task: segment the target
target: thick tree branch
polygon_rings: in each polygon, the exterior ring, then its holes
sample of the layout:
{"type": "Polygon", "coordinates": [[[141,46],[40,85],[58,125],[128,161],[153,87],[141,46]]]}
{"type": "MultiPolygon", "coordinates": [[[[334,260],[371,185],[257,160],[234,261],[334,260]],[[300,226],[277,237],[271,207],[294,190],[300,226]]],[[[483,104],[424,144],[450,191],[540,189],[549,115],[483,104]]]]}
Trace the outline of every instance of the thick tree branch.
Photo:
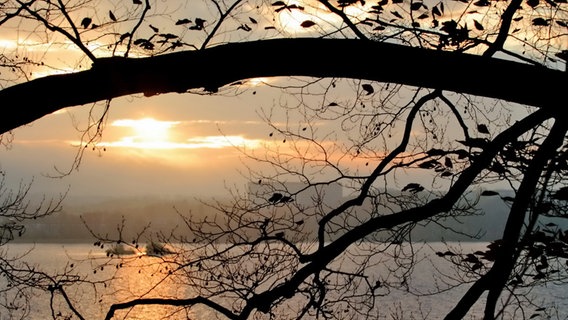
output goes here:
{"type": "Polygon", "coordinates": [[[524,176],[523,180],[512,205],[502,239],[503,241],[496,260],[494,264],[488,272],[475,282],[445,318],[444,320],[463,319],[467,313],[479,298],[485,291],[489,290],[485,312],[485,319],[494,319],[496,305],[503,289],[509,279],[510,274],[513,269],[517,254],[519,238],[525,221],[526,214],[536,186],[547,161],[554,155],[556,149],[561,145],[566,132],[566,125],[556,120],[551,132],[534,157],[529,168],[524,176]]]}
{"type": "Polygon", "coordinates": [[[498,271],[494,273],[500,275],[491,282],[487,299],[484,319],[489,320],[495,319],[495,311],[499,296],[505,286],[514,267],[515,263],[516,252],[519,246],[518,242],[525,222],[527,213],[542,173],[546,168],[547,163],[554,157],[558,148],[562,146],[568,127],[565,121],[556,119],[550,133],[536,153],[523,177],[523,179],[511,208],[509,216],[503,233],[502,242],[497,258],[492,268],[498,271]]]}
{"type": "Polygon", "coordinates": [[[0,100],[5,108],[0,125],[0,134],[29,123],[60,109],[138,93],[149,95],[172,92],[185,92],[189,89],[202,88],[210,91],[239,80],[258,77],[296,76],[355,78],[446,90],[504,100],[534,106],[554,107],[565,100],[566,73],[560,71],[503,60],[472,55],[430,50],[386,43],[349,39],[328,39],[300,38],[255,41],[222,45],[203,50],[179,52],[146,58],[113,58],[99,59],[90,70],[70,74],[49,76],[6,88],[0,91],[0,100]],[[368,57],[367,63],[362,62],[361,56],[368,57]]]}

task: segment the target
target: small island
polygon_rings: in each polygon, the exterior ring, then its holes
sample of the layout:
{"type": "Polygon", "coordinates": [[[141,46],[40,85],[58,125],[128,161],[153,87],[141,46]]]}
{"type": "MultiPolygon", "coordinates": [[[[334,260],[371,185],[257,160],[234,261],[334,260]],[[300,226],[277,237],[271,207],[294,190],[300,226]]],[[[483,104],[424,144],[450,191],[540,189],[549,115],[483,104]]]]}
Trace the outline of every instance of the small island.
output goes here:
{"type": "Polygon", "coordinates": [[[167,255],[174,253],[172,249],[168,248],[167,245],[158,242],[150,241],[144,248],[140,249],[136,246],[127,244],[116,244],[106,250],[106,255],[109,257],[117,256],[134,255],[143,255],[150,256],[159,257],[167,255]]]}

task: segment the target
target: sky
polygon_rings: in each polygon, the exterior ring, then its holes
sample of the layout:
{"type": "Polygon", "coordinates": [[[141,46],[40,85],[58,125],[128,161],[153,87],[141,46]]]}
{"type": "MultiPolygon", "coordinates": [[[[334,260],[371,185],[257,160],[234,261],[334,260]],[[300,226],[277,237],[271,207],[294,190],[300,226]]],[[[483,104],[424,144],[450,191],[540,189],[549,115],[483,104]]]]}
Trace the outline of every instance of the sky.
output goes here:
{"type": "MultiPolygon", "coordinates": [[[[68,197],[99,196],[138,196],[142,195],[197,196],[225,195],[228,188],[243,188],[247,181],[242,173],[244,157],[241,149],[254,150],[266,143],[281,142],[281,136],[268,134],[273,131],[261,117],[262,109],[269,109],[280,103],[280,90],[258,85],[261,81],[272,83],[273,79],[250,79],[238,94],[210,96],[194,94],[167,94],[151,97],[133,96],[113,99],[102,137],[93,151],[89,145],[82,156],[80,165],[75,169],[73,165],[78,153],[82,132],[86,127],[90,112],[101,114],[101,106],[84,105],[61,110],[13,131],[14,140],[0,151],[0,169],[4,174],[6,189],[16,189],[20,183],[32,183],[32,192],[54,194],[68,192],[68,197]]],[[[17,24],[4,23],[0,31],[0,42],[6,50],[18,50],[32,59],[45,63],[45,67],[38,66],[32,73],[32,78],[84,69],[90,66],[76,46],[56,36],[52,37],[49,44],[43,44],[44,34],[25,22],[17,24]]],[[[187,26],[174,26],[175,21],[184,18],[206,18],[212,14],[210,3],[203,7],[196,1],[155,2],[153,9],[159,19],[152,18],[139,30],[141,35],[154,33],[146,24],[151,23],[162,28],[160,32],[182,33],[187,37],[187,26]]],[[[308,17],[297,10],[281,12],[276,22],[260,16],[258,11],[248,13],[246,5],[242,19],[252,25],[248,17],[254,16],[258,21],[258,28],[276,23],[291,36],[311,31],[299,25],[308,17]]],[[[108,18],[104,13],[107,8],[100,4],[98,13],[87,11],[68,13],[78,21],[84,16],[93,16],[93,23],[103,24],[108,18]]],[[[120,19],[132,9],[129,5],[119,2],[108,8],[120,19]]],[[[87,44],[98,55],[109,55],[96,41],[87,44]]],[[[204,33],[194,32],[196,44],[202,41],[204,33]]],[[[223,32],[214,42],[227,41],[223,32]]]]}
{"type": "MultiPolygon", "coordinates": [[[[245,180],[235,171],[242,161],[239,147],[256,148],[262,140],[269,138],[269,128],[255,113],[268,99],[259,92],[253,98],[169,94],[147,98],[121,98],[113,101],[102,137],[95,150],[87,148],[77,170],[73,170],[73,162],[79,150],[81,133],[79,129],[84,128],[90,106],[77,106],[46,116],[27,126],[14,130],[14,139],[9,149],[3,148],[1,167],[12,185],[33,179],[33,190],[65,190],[70,186],[70,195],[142,195],[147,194],[170,195],[204,195],[223,194],[226,184],[244,184],[245,180]],[[70,174],[59,178],[60,173],[70,170],[70,174]]],[[[242,95],[253,95],[249,92],[242,95]]]]}
{"type": "MultiPolygon", "coordinates": [[[[142,196],[207,198],[228,196],[231,190],[245,191],[250,178],[247,169],[262,169],[262,163],[253,161],[248,157],[253,155],[263,158],[267,149],[290,155],[292,146],[315,151],[301,142],[292,143],[272,127],[313,131],[327,151],[331,159],[352,170],[372,170],[365,159],[353,159],[334,144],[348,137],[340,130],[340,121],[305,120],[298,110],[282,108],[280,106],[294,107],[297,102],[298,96],[289,95],[272,86],[289,81],[288,79],[253,79],[235,95],[231,92],[219,95],[179,94],[165,94],[152,97],[135,96],[118,98],[112,101],[102,136],[93,150],[92,145],[85,148],[79,166],[74,169],[73,164],[80,149],[82,132],[86,126],[89,115],[98,115],[103,109],[103,104],[71,107],[54,113],[13,131],[13,141],[1,150],[0,169],[5,172],[6,186],[15,189],[19,184],[32,182],[32,193],[54,195],[67,192],[67,199],[93,197],[138,197],[142,196]],[[272,118],[271,125],[266,121],[267,116],[272,118]],[[261,85],[262,80],[271,85],[261,85]]],[[[399,173],[400,185],[406,181],[399,173]]],[[[327,177],[325,173],[317,176],[323,180],[327,177]]]]}
{"type": "MultiPolygon", "coordinates": [[[[79,167],[73,169],[74,162],[81,148],[81,138],[90,114],[99,116],[104,104],[77,106],[58,111],[13,131],[13,142],[0,150],[0,169],[5,172],[6,186],[15,190],[19,184],[32,182],[32,194],[58,194],[68,192],[67,198],[104,197],[138,197],[143,196],[208,198],[228,196],[230,190],[244,191],[248,182],[248,165],[257,170],[261,165],[248,157],[253,154],[263,158],[266,147],[288,153],[290,143],[265,120],[269,114],[273,119],[272,125],[282,128],[305,128],[309,124],[296,112],[287,112],[278,106],[285,104],[293,105],[298,97],[288,96],[279,89],[261,85],[262,81],[274,85],[286,79],[253,79],[235,95],[232,91],[219,95],[181,94],[166,94],[150,97],[134,96],[118,98],[112,101],[102,136],[93,150],[92,145],[85,148],[79,167]]],[[[337,122],[312,121],[309,129],[326,134],[330,131],[336,131],[337,122]]],[[[354,164],[348,158],[345,163],[354,164]]],[[[338,137],[327,137],[331,141],[338,137]]]]}
{"type": "MultiPolygon", "coordinates": [[[[20,183],[32,183],[32,193],[55,194],[68,192],[68,197],[103,196],[117,197],[154,195],[163,196],[202,197],[227,195],[228,189],[244,189],[247,182],[247,165],[255,169],[260,165],[252,162],[242,150],[262,156],[265,145],[286,153],[290,145],[270,127],[265,118],[269,114],[273,115],[277,127],[308,128],[325,141],[333,143],[341,131],[338,122],[307,121],[298,110],[290,109],[288,113],[281,106],[292,107],[298,103],[298,97],[286,95],[276,87],[284,79],[251,79],[236,91],[218,95],[180,94],[165,94],[152,97],[133,96],[118,98],[112,101],[101,139],[93,151],[90,145],[84,152],[79,166],[74,169],[74,161],[80,149],[82,132],[86,127],[90,114],[100,114],[103,105],[84,105],[61,110],[13,131],[14,140],[0,151],[0,169],[4,174],[6,189],[17,189],[20,183]]],[[[0,40],[6,49],[19,47],[26,48],[31,58],[44,59],[48,65],[59,64],[57,73],[88,68],[89,64],[79,59],[80,53],[73,45],[47,46],[37,45],[37,35],[32,29],[24,36],[25,25],[18,25],[18,34],[4,24],[0,34],[0,40]]],[[[311,29],[301,28],[300,23],[311,17],[304,14],[293,16],[286,10],[278,15],[278,21],[257,18],[259,25],[278,23],[288,34],[283,36],[297,36],[313,30],[319,32],[324,24],[320,23],[311,29]]],[[[165,2],[159,2],[156,11],[169,15],[170,23],[187,16],[188,3],[181,1],[179,7],[160,8],[165,2]]],[[[355,170],[370,170],[363,161],[345,157],[341,162],[355,170]]],[[[398,183],[402,186],[407,182],[414,182],[420,178],[414,172],[397,176],[398,183]]],[[[357,88],[352,82],[347,85],[349,91],[338,91],[336,99],[349,99],[357,88]]],[[[192,6],[192,17],[206,15],[207,9],[192,6]]],[[[44,76],[47,69],[38,69],[33,72],[34,77],[44,76]]],[[[331,26],[334,20],[328,15],[321,16],[331,26]]],[[[125,7],[114,7],[114,13],[119,16],[125,7]]],[[[228,34],[215,41],[228,41],[228,34]]],[[[322,103],[316,95],[312,103],[322,103]]],[[[336,154],[342,154],[341,150],[335,149],[336,154]]],[[[176,32],[170,28],[163,32],[176,32]]]]}

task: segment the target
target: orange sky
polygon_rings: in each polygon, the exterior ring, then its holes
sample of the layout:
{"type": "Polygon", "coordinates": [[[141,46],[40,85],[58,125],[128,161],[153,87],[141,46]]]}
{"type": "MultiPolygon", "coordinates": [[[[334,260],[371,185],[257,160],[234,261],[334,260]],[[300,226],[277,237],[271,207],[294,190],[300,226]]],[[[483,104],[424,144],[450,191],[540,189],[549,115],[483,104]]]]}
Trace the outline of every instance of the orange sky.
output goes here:
{"type": "MultiPolygon", "coordinates": [[[[229,188],[244,191],[247,181],[245,164],[260,168],[259,164],[251,161],[240,151],[243,147],[250,153],[263,157],[267,147],[289,155],[291,146],[297,147],[308,156],[319,159],[324,156],[313,147],[301,142],[283,141],[284,137],[276,132],[260,115],[272,113],[274,125],[280,128],[296,129],[303,133],[314,132],[332,161],[337,161],[341,168],[362,173],[370,172],[377,161],[347,156],[340,145],[348,136],[341,129],[341,121],[306,121],[295,108],[286,113],[280,105],[294,106],[298,97],[284,95],[280,89],[257,86],[248,88],[236,96],[225,95],[215,96],[188,94],[166,94],[149,98],[135,97],[118,98],[113,101],[102,137],[96,150],[86,149],[80,167],[62,178],[47,177],[57,175],[57,170],[70,171],[79,148],[81,130],[85,127],[90,106],[79,106],[60,111],[14,131],[15,137],[10,149],[1,149],[1,168],[6,174],[8,185],[15,188],[20,181],[28,182],[34,179],[32,193],[58,194],[70,188],[69,196],[143,196],[147,195],[195,197],[226,196],[229,188]]],[[[424,174],[427,170],[397,171],[390,187],[401,188],[409,182],[430,183],[424,174]]],[[[337,98],[352,99],[354,92],[344,91],[337,98]]],[[[399,143],[394,131],[391,144],[399,143]]],[[[280,79],[269,79],[274,85],[280,79]]],[[[460,134],[449,135],[458,139],[460,134]]],[[[100,106],[93,114],[100,112],[100,106]]],[[[412,132],[419,137],[420,132],[412,132]]]]}
{"type": "MultiPolygon", "coordinates": [[[[34,179],[32,192],[43,193],[54,193],[63,192],[70,186],[70,195],[141,195],[150,194],[176,196],[205,196],[226,194],[225,186],[244,187],[246,180],[238,172],[244,168],[242,161],[246,158],[237,149],[244,146],[250,151],[257,149],[260,155],[264,144],[280,147],[283,152],[290,144],[284,144],[281,136],[268,134],[275,131],[260,117],[264,109],[268,113],[274,106],[281,114],[274,114],[278,126],[305,127],[307,122],[296,111],[286,115],[280,105],[292,106],[298,101],[292,96],[284,96],[279,89],[256,85],[253,81],[237,96],[210,96],[170,94],[148,98],[136,97],[127,97],[114,100],[98,150],[87,149],[79,169],[62,178],[47,178],[57,174],[57,169],[66,171],[71,168],[76,154],[81,134],[78,130],[85,127],[90,106],[82,106],[60,111],[14,131],[15,139],[10,149],[1,149],[0,169],[6,173],[7,185],[15,189],[20,181],[28,182],[34,179]]],[[[291,15],[285,12],[279,16],[279,23],[292,35],[309,30],[297,26],[310,16],[295,13],[291,15]]],[[[89,67],[85,62],[77,62],[73,45],[64,48],[50,47],[54,54],[45,58],[57,60],[63,51],[65,54],[68,69],[89,67]]],[[[339,134],[337,122],[324,123],[316,122],[311,129],[323,137],[325,132],[339,134]]],[[[364,167],[364,160],[354,161],[346,156],[342,163],[353,168],[359,165],[361,170],[369,170],[372,166],[364,167]]],[[[33,45],[28,53],[32,56],[40,56],[47,47],[33,45]]],[[[397,177],[402,185],[408,181],[420,180],[416,175],[405,176],[402,172],[397,177]]],[[[312,30],[317,31],[333,18],[325,14],[312,30]]],[[[8,35],[0,32],[0,41],[10,41],[8,35]]],[[[183,18],[179,10],[172,19],[183,18]]],[[[33,76],[43,76],[42,70],[37,70],[33,76]]],[[[27,37],[26,41],[35,42],[35,37],[27,37]]],[[[263,79],[272,83],[276,79],[263,79]]],[[[338,98],[347,98],[339,93],[338,98]]],[[[334,140],[327,137],[324,141],[334,140]]]]}
{"type": "Polygon", "coordinates": [[[57,175],[55,167],[64,171],[70,169],[78,149],[81,134],[75,127],[84,128],[90,106],[81,106],[55,113],[14,131],[15,137],[10,149],[2,149],[1,167],[13,184],[22,179],[26,181],[33,178],[38,189],[63,190],[71,184],[71,194],[99,193],[104,194],[131,194],[158,193],[186,195],[220,193],[225,180],[231,183],[237,178],[235,170],[239,162],[239,153],[234,146],[257,147],[261,139],[268,139],[269,129],[254,112],[262,103],[254,103],[263,99],[258,93],[253,100],[242,97],[214,97],[191,95],[164,95],[151,98],[130,98],[118,99],[113,102],[104,132],[98,149],[94,151],[89,147],[78,170],[61,179],[46,178],[45,175],[57,175]]]}
{"type": "MultiPolygon", "coordinates": [[[[113,101],[103,134],[96,150],[87,148],[78,170],[63,178],[48,178],[71,168],[79,147],[81,133],[77,128],[85,128],[88,112],[91,106],[81,106],[59,111],[14,131],[15,137],[10,149],[2,149],[1,169],[6,172],[9,185],[15,186],[21,179],[25,182],[34,179],[34,192],[59,193],[70,187],[70,195],[137,195],[198,196],[227,195],[226,186],[243,188],[247,181],[239,172],[246,169],[243,163],[251,163],[238,148],[244,147],[249,151],[262,156],[265,144],[285,152],[290,142],[283,143],[283,138],[259,116],[281,102],[281,90],[257,86],[250,88],[238,96],[213,96],[169,94],[149,98],[133,97],[120,98],[113,101]]],[[[276,125],[283,128],[287,120],[290,127],[304,126],[305,122],[292,113],[287,116],[276,117],[276,125]]],[[[317,128],[320,124],[313,122],[313,127],[317,128]]]]}
{"type": "MultiPolygon", "coordinates": [[[[270,129],[257,114],[260,108],[269,108],[279,101],[277,90],[259,89],[234,97],[207,96],[170,94],[149,98],[129,97],[114,99],[103,136],[98,146],[107,150],[101,153],[87,149],[79,169],[62,178],[47,178],[57,174],[57,170],[67,171],[72,167],[81,135],[78,129],[84,130],[90,105],[62,110],[14,131],[16,137],[8,150],[0,149],[0,169],[6,173],[7,186],[16,188],[19,183],[34,180],[32,192],[63,193],[70,185],[70,195],[102,194],[107,195],[138,195],[142,194],[197,195],[225,194],[225,185],[244,186],[246,181],[237,172],[241,163],[240,154],[233,145],[239,146],[256,147],[261,143],[279,140],[277,136],[269,137],[270,129]]],[[[15,21],[4,24],[0,30],[0,42],[5,50],[17,49],[33,60],[39,60],[56,69],[39,67],[31,72],[32,77],[40,77],[52,73],[59,73],[88,68],[90,63],[74,45],[58,36],[51,37],[49,44],[42,43],[45,35],[27,21],[21,23],[15,21]]],[[[174,26],[176,19],[200,17],[213,22],[209,1],[202,8],[198,2],[157,2],[153,5],[153,12],[169,18],[160,21],[150,18],[139,31],[139,36],[150,35],[154,32],[146,24],[151,23],[161,27],[161,32],[181,34],[195,37],[195,43],[202,41],[204,33],[188,31],[186,26],[174,26]]],[[[285,13],[278,22],[292,35],[310,30],[299,27],[305,16],[285,13]]],[[[107,8],[108,3],[102,2],[96,8],[101,12],[111,9],[118,18],[129,10],[138,10],[129,3],[117,3],[107,8]]],[[[263,30],[264,26],[275,23],[270,17],[263,18],[249,8],[244,8],[243,19],[253,15],[258,21],[258,29],[263,30]]],[[[93,37],[89,45],[96,55],[107,55],[106,46],[98,46],[98,37],[88,30],[82,38],[93,37]]],[[[88,9],[79,13],[71,12],[77,22],[84,16],[93,15],[99,25],[109,18],[103,14],[95,15],[88,9]]],[[[262,36],[279,35],[274,29],[264,32],[262,36]]],[[[268,7],[266,12],[272,12],[273,8],[268,7]]],[[[222,36],[213,41],[223,41],[222,36]]],[[[111,41],[106,37],[100,41],[111,41]]]]}
{"type": "MultiPolygon", "coordinates": [[[[81,106],[62,110],[16,130],[14,140],[9,150],[2,149],[2,167],[11,186],[34,179],[34,193],[60,193],[70,187],[69,196],[100,195],[109,196],[135,196],[146,195],[200,197],[228,195],[226,187],[243,189],[248,181],[239,173],[247,170],[244,164],[253,164],[254,168],[259,168],[259,164],[251,162],[238,148],[245,147],[247,151],[263,157],[266,146],[287,154],[292,142],[284,142],[282,137],[261,118],[260,114],[285,101],[294,101],[293,96],[284,101],[281,90],[262,87],[254,87],[237,96],[212,96],[169,94],[149,98],[131,97],[117,99],[113,101],[103,134],[96,150],[87,148],[78,170],[61,178],[48,178],[57,174],[57,170],[66,171],[72,168],[73,161],[78,151],[81,132],[76,128],[84,128],[90,106],[81,106]]],[[[344,153],[333,145],[337,139],[344,139],[337,127],[339,123],[314,121],[310,130],[316,131],[319,136],[334,134],[321,140],[334,159],[344,153]]],[[[277,127],[303,128],[308,124],[293,111],[285,116],[281,109],[275,108],[274,115],[277,127]]],[[[362,170],[370,170],[372,166],[364,166],[365,159],[355,161],[348,155],[340,162],[346,167],[361,166],[362,170]]],[[[305,143],[298,143],[296,147],[307,148],[305,143]]]]}

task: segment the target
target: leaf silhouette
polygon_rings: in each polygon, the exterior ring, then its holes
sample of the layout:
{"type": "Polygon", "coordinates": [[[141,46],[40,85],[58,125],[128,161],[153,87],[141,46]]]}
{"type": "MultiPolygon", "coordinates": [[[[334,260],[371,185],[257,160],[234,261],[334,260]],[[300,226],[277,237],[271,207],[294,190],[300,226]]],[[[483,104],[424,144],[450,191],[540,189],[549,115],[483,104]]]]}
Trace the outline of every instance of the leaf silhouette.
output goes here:
{"type": "Polygon", "coordinates": [[[305,28],[308,28],[314,26],[316,23],[310,20],[307,20],[303,21],[300,25],[305,28]]]}
{"type": "Polygon", "coordinates": [[[424,187],[417,183],[408,183],[400,192],[409,191],[416,194],[417,193],[424,190],[424,187]]]}
{"type": "Polygon", "coordinates": [[[547,26],[549,25],[548,20],[543,19],[545,18],[540,18],[540,17],[532,20],[532,24],[535,26],[547,26]]]}
{"type": "Polygon", "coordinates": [[[472,3],[476,6],[478,6],[483,7],[488,6],[490,5],[489,1],[485,0],[479,0],[479,1],[472,3]]]}
{"type": "Polygon", "coordinates": [[[477,129],[480,133],[489,134],[490,134],[490,133],[486,125],[482,124],[478,124],[477,129]]]}
{"type": "Polygon", "coordinates": [[[142,1],[140,0],[133,0],[133,4],[140,5],[142,4],[142,1]]]}
{"type": "Polygon", "coordinates": [[[166,33],[168,34],[160,34],[159,36],[161,37],[169,40],[178,38],[178,36],[170,33],[166,33]]]}
{"type": "Polygon", "coordinates": [[[254,18],[250,17],[249,18],[250,22],[254,24],[257,24],[257,22],[254,18]]]}
{"type": "Polygon", "coordinates": [[[448,153],[447,152],[441,149],[438,149],[434,148],[429,150],[425,153],[428,154],[430,156],[444,155],[448,153]]]}
{"type": "Polygon", "coordinates": [[[489,190],[484,190],[481,194],[481,196],[492,196],[499,195],[499,193],[495,191],[489,190]]]}
{"type": "Polygon", "coordinates": [[[421,2],[413,2],[411,5],[411,10],[414,11],[419,10],[423,5],[423,3],[421,2]]]}
{"type": "Polygon", "coordinates": [[[484,28],[482,24],[478,21],[477,20],[473,20],[474,24],[474,26],[476,29],[481,31],[485,29],[484,28]]]}
{"type": "Polygon", "coordinates": [[[374,91],[374,90],[371,84],[363,84],[361,88],[367,92],[367,95],[369,95],[375,92],[374,91]]]}
{"type": "Polygon", "coordinates": [[[115,16],[112,11],[109,10],[109,16],[112,21],[116,22],[117,20],[115,16]]]}
{"type": "Polygon", "coordinates": [[[283,196],[281,193],[275,193],[267,200],[270,202],[275,203],[281,200],[283,196]]]}
{"type": "Polygon", "coordinates": [[[391,11],[391,12],[394,16],[398,18],[403,19],[402,15],[401,15],[396,11],[391,11]]]}
{"type": "Polygon", "coordinates": [[[458,155],[458,159],[464,159],[469,157],[470,155],[470,153],[465,150],[461,149],[457,150],[454,152],[458,155]]]}
{"type": "Polygon", "coordinates": [[[246,24],[244,24],[240,25],[237,29],[241,29],[247,32],[251,31],[252,29],[251,27],[246,24]]]}
{"type": "Polygon", "coordinates": [[[178,21],[174,24],[177,25],[182,25],[187,24],[193,22],[189,19],[185,18],[184,19],[176,20],[178,21]]]}
{"type": "Polygon", "coordinates": [[[188,28],[191,30],[203,30],[204,28],[204,22],[205,24],[206,20],[200,18],[196,18],[194,24],[195,22],[195,25],[188,28]]]}
{"type": "Polygon", "coordinates": [[[277,1],[273,3],[272,2],[272,6],[285,6],[286,4],[282,1],[277,1]]]}
{"type": "Polygon", "coordinates": [[[88,28],[89,24],[90,25],[92,21],[92,19],[88,17],[84,17],[86,18],[83,18],[81,22],[81,26],[84,28],[88,28]]]}
{"type": "Polygon", "coordinates": [[[539,0],[527,0],[526,2],[530,7],[534,8],[539,4],[539,0]]]}

